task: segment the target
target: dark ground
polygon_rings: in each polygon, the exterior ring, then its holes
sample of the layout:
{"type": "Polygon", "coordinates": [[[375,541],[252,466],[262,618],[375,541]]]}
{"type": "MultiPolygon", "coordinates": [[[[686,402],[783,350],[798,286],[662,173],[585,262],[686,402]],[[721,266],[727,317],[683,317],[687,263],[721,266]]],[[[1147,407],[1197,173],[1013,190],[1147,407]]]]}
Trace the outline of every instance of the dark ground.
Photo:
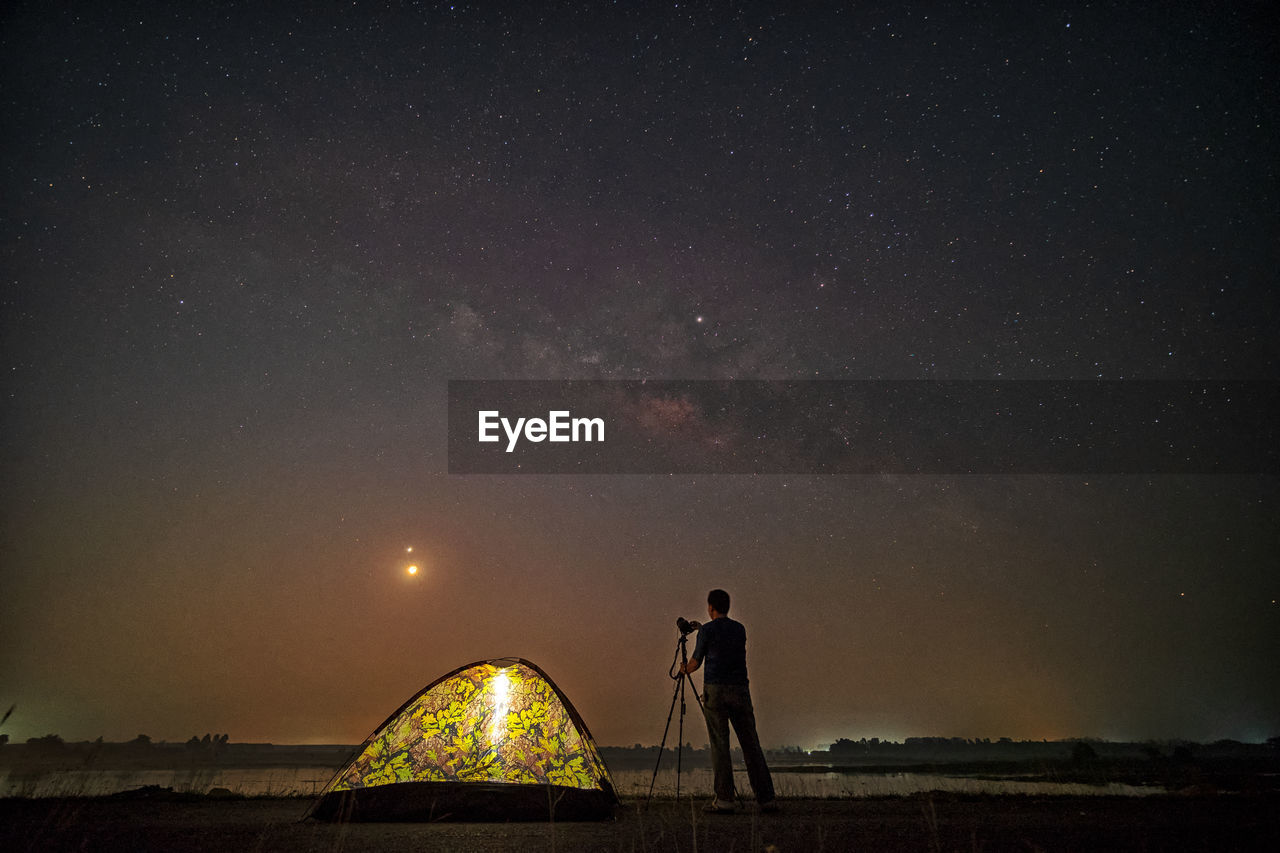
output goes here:
{"type": "Polygon", "coordinates": [[[329,824],[302,820],[310,799],[224,799],[170,795],[153,798],[0,799],[0,851],[375,851],[511,851],[515,853],[554,851],[962,851],[1162,851],[1280,850],[1280,797],[1275,794],[1129,797],[946,796],[937,794],[895,798],[785,801],[780,814],[709,816],[688,801],[625,802],[611,823],[453,824],[329,824]]]}

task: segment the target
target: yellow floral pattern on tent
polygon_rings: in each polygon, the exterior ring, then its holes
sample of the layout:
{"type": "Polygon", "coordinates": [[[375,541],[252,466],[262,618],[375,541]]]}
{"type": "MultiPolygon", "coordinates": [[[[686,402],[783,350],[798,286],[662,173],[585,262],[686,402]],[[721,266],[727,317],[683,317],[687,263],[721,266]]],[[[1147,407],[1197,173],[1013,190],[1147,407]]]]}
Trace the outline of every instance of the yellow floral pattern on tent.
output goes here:
{"type": "Polygon", "coordinates": [[[432,687],[375,734],[359,757],[332,783],[330,790],[346,790],[409,781],[443,781],[543,784],[592,789],[609,780],[606,768],[593,743],[583,737],[569,712],[545,677],[518,662],[505,666],[487,663],[470,667],[432,687]]]}

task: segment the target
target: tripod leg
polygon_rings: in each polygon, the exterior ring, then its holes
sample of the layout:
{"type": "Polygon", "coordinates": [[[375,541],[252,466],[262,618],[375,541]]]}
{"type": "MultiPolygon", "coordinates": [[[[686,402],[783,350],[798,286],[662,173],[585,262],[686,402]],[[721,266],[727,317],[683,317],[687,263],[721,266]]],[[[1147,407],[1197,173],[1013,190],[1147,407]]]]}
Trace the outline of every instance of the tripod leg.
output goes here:
{"type": "Polygon", "coordinates": [[[692,692],[698,704],[699,708],[705,712],[705,708],[696,688],[692,680],[692,676],[685,674],[684,678],[688,679],[689,683],[689,688],[692,692]]]}
{"type": "Polygon", "coordinates": [[[676,798],[679,802],[682,764],[683,730],[683,722],[686,711],[684,691],[684,679],[688,677],[687,674],[682,674],[681,678],[678,682],[678,690],[680,698],[680,716],[678,726],[677,761],[676,798]]]}
{"type": "MultiPolygon", "coordinates": [[[[677,699],[681,700],[681,732],[682,730],[683,708],[682,681],[677,681],[673,691],[673,695],[662,739],[659,747],[657,759],[651,780],[648,798],[651,800],[656,779],[659,770],[672,717],[674,712],[677,699]]],[[[679,784],[679,767],[680,755],[677,751],[677,793],[679,784]]]]}

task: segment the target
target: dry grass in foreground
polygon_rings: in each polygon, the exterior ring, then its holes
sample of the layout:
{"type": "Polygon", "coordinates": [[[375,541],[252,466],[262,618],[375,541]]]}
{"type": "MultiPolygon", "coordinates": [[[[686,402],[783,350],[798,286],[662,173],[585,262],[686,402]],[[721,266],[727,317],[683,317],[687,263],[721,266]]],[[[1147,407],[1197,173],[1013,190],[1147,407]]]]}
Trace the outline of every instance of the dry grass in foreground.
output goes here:
{"type": "Polygon", "coordinates": [[[127,850],[132,851],[371,851],[512,851],[746,851],[1085,850],[1280,850],[1280,797],[1274,794],[1218,796],[1072,797],[924,795],[849,800],[788,799],[778,814],[703,815],[700,800],[624,800],[613,821],[590,823],[535,823],[329,824],[301,820],[310,802],[306,799],[212,798],[158,793],[152,797],[15,799],[0,800],[0,850],[15,851],[127,850]]]}

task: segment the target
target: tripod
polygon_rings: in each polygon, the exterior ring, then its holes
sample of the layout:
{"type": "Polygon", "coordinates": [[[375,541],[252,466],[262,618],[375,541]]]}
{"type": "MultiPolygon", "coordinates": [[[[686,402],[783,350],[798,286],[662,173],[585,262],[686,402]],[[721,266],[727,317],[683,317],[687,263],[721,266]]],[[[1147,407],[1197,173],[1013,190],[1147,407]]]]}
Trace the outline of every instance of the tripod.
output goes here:
{"type": "Polygon", "coordinates": [[[656,779],[660,767],[671,720],[678,700],[680,708],[680,715],[678,723],[676,796],[679,800],[683,738],[683,721],[686,713],[685,688],[686,681],[701,709],[701,700],[689,674],[683,670],[687,660],[687,632],[682,632],[677,641],[677,648],[669,672],[669,677],[675,680],[673,695],[649,790],[648,799],[651,800],[656,779]]]}

